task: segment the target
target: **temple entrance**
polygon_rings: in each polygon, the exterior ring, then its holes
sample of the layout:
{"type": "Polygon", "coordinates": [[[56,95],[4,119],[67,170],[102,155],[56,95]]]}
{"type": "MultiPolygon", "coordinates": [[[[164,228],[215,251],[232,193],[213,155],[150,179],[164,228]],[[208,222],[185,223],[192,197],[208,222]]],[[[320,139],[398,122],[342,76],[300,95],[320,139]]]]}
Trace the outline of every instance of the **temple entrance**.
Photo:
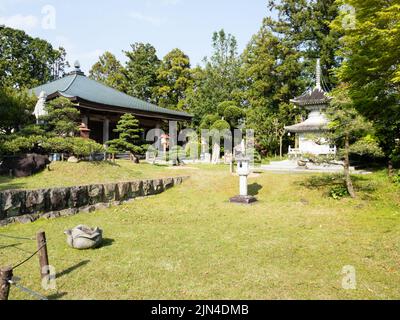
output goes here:
{"type": "Polygon", "coordinates": [[[91,131],[90,134],[90,138],[98,143],[103,144],[103,123],[102,121],[90,120],[89,119],[88,126],[91,131]]]}

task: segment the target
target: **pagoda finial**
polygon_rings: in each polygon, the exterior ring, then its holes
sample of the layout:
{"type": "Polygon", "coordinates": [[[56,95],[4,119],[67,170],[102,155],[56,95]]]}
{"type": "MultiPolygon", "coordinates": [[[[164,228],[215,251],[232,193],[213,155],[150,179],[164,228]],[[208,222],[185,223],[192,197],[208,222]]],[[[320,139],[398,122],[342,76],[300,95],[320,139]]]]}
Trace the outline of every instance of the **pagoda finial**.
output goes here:
{"type": "Polygon", "coordinates": [[[321,83],[321,67],[320,58],[317,59],[316,72],[316,87],[318,90],[322,90],[321,83]]]}

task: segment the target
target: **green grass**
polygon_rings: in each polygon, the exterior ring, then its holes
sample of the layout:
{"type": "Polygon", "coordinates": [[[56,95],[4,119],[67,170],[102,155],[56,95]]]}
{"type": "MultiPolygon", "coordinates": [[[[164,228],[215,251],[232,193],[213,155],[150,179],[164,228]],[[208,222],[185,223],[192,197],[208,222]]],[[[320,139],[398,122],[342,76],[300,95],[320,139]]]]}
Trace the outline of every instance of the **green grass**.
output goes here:
{"type": "MultiPolygon", "coordinates": [[[[41,289],[37,258],[15,270],[15,275],[22,278],[21,284],[56,299],[364,299],[400,299],[400,196],[397,188],[389,183],[382,172],[357,179],[359,198],[354,200],[347,198],[337,201],[326,196],[331,184],[336,184],[336,178],[329,179],[324,176],[291,175],[266,173],[249,180],[250,189],[259,199],[258,203],[249,207],[231,204],[227,200],[237,194],[238,178],[230,175],[228,166],[208,166],[195,170],[188,170],[193,177],[182,185],[157,196],[101,211],[48,221],[42,220],[26,225],[12,225],[0,229],[1,234],[20,236],[33,236],[40,228],[46,231],[49,244],[49,258],[59,274],[57,280],[58,292],[47,292],[41,289]],[[76,251],[67,247],[63,231],[79,224],[103,227],[106,245],[96,250],[88,251],[76,251]],[[347,265],[355,266],[357,273],[357,290],[343,290],[341,269],[347,265]]],[[[0,265],[9,265],[22,260],[36,247],[34,242],[0,238],[0,265]]],[[[13,287],[10,299],[29,299],[30,297],[13,287]]],[[[170,170],[159,168],[162,174],[170,175],[170,170]]]]}
{"type": "Polygon", "coordinates": [[[46,170],[34,176],[23,178],[13,178],[0,176],[0,190],[15,189],[33,189],[55,187],[83,185],[93,183],[116,182],[138,179],[156,178],[168,176],[175,176],[184,174],[185,170],[177,170],[167,169],[163,166],[155,166],[148,164],[142,164],[139,166],[129,161],[120,160],[115,163],[109,162],[81,162],[77,164],[72,164],[65,162],[56,162],[50,165],[51,171],[46,170]]]}

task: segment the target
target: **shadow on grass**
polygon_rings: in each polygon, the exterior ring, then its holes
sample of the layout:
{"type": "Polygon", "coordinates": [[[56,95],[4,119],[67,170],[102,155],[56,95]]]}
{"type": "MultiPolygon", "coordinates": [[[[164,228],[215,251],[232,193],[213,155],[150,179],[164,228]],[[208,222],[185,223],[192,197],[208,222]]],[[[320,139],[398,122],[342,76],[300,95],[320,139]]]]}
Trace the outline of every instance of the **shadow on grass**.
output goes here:
{"type": "Polygon", "coordinates": [[[0,191],[11,190],[23,189],[26,185],[24,183],[20,183],[18,180],[18,178],[14,178],[7,176],[0,176],[0,191]]]}
{"type": "Polygon", "coordinates": [[[46,297],[50,300],[58,300],[67,295],[67,293],[65,292],[60,292],[55,294],[49,295],[46,297]]]}
{"type": "MultiPolygon", "coordinates": [[[[297,182],[297,184],[308,189],[314,190],[319,189],[331,188],[341,186],[346,186],[344,175],[340,174],[331,174],[329,175],[325,175],[311,176],[301,181],[297,182]]],[[[354,187],[357,192],[362,192],[371,193],[377,190],[377,185],[366,176],[357,175],[351,177],[354,187]]]]}
{"type": "Polygon", "coordinates": [[[254,183],[248,186],[248,192],[250,196],[254,196],[258,195],[260,190],[263,188],[260,184],[256,183],[254,183]]]}
{"type": "Polygon", "coordinates": [[[103,240],[101,246],[99,248],[107,247],[112,246],[112,244],[116,241],[113,239],[106,238],[104,239],[103,240]]]}
{"type": "Polygon", "coordinates": [[[71,273],[76,270],[86,265],[91,261],[89,260],[84,260],[75,265],[68,268],[61,272],[56,274],[56,278],[60,278],[71,273]]]}

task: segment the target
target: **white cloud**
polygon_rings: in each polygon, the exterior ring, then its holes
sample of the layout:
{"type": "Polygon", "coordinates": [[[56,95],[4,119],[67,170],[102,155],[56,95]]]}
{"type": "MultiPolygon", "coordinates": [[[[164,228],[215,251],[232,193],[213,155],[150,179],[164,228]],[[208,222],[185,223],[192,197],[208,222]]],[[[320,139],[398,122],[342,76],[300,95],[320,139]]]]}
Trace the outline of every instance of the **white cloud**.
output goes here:
{"type": "Polygon", "coordinates": [[[133,11],[129,13],[129,17],[135,20],[143,22],[148,23],[154,26],[160,26],[166,22],[166,19],[154,16],[148,16],[136,11],[133,11]]]}
{"type": "Polygon", "coordinates": [[[0,25],[5,25],[12,28],[23,30],[28,31],[26,30],[31,30],[35,28],[39,25],[39,19],[36,17],[32,15],[26,15],[26,16],[19,14],[7,17],[0,17],[0,25]]]}

